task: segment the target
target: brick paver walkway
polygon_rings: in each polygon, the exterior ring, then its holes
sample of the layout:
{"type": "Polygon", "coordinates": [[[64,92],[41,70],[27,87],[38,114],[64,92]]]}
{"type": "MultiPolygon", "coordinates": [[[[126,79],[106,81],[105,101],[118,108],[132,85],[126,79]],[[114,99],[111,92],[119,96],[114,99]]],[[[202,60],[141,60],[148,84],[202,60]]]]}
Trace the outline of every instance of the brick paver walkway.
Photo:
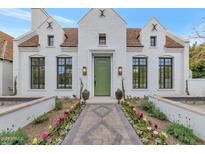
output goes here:
{"type": "Polygon", "coordinates": [[[115,144],[113,145],[128,144],[141,144],[140,140],[135,132],[122,112],[118,104],[88,104],[84,109],[76,122],[65,138],[62,144],[67,145],[73,144],[88,145],[102,145],[100,144],[110,145],[115,144]]]}

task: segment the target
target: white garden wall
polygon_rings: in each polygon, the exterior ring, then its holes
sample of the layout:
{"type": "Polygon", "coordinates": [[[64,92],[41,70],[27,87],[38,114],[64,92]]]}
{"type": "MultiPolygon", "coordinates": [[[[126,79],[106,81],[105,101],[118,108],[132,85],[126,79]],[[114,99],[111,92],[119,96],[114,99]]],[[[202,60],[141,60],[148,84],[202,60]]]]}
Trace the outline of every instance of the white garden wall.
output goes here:
{"type": "Polygon", "coordinates": [[[149,96],[149,100],[153,102],[157,108],[159,108],[161,112],[162,112],[167,116],[168,120],[172,121],[173,122],[177,122],[184,125],[186,127],[192,128],[194,132],[196,136],[197,136],[203,140],[205,140],[205,113],[201,112],[198,111],[198,110],[187,105],[182,103],[166,99],[156,96],[149,96]]]}
{"type": "Polygon", "coordinates": [[[5,112],[1,110],[0,115],[0,131],[12,130],[16,130],[19,128],[21,128],[32,122],[35,118],[45,113],[54,109],[55,105],[55,97],[46,97],[39,99],[28,102],[27,102],[13,106],[12,106],[8,109],[5,108],[5,112]]]}
{"type": "Polygon", "coordinates": [[[188,82],[188,86],[189,92],[191,96],[205,96],[205,79],[189,79],[188,82]]]}

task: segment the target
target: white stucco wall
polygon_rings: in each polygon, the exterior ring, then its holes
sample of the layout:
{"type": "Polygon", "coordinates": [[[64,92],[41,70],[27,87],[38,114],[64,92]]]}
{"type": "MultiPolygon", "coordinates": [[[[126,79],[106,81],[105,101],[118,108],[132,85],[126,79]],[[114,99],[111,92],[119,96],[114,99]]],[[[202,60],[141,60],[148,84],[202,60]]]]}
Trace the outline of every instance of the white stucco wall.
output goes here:
{"type": "Polygon", "coordinates": [[[191,96],[205,96],[205,79],[189,79],[188,82],[188,86],[189,92],[191,96]]]}
{"type": "Polygon", "coordinates": [[[191,109],[190,106],[185,105],[187,104],[182,104],[182,103],[169,100],[161,98],[161,97],[154,96],[150,96],[149,99],[151,101],[155,104],[157,108],[159,108],[161,112],[162,112],[167,116],[168,120],[172,121],[173,122],[177,122],[184,125],[186,127],[193,129],[194,132],[196,136],[197,136],[203,140],[205,140],[205,130],[204,132],[205,126],[205,114],[201,112],[201,113],[195,109],[191,109]]]}
{"type": "Polygon", "coordinates": [[[78,47],[78,69],[79,77],[82,78],[86,88],[91,92],[91,96],[94,96],[94,77],[93,64],[92,66],[94,56],[100,56],[98,55],[107,56],[111,56],[111,96],[114,96],[114,92],[115,92],[117,88],[121,88],[121,77],[117,73],[117,69],[119,65],[125,68],[126,64],[126,23],[111,9],[105,9],[105,17],[100,17],[100,13],[99,9],[91,9],[89,13],[80,20],[79,25],[79,31],[78,36],[79,40],[78,47]],[[98,39],[100,33],[106,33],[106,46],[99,46],[98,39]],[[87,65],[88,69],[88,76],[82,76],[82,67],[87,65]]]}
{"type": "Polygon", "coordinates": [[[141,48],[137,48],[129,47],[127,49],[127,62],[125,75],[126,95],[136,96],[138,97],[142,97],[146,95],[156,94],[164,96],[165,95],[183,95],[185,91],[184,90],[184,54],[185,50],[182,48],[175,48],[170,49],[164,47],[165,45],[165,41],[166,35],[169,35],[167,31],[159,22],[159,21],[154,18],[152,18],[144,27],[141,32],[141,36],[140,37],[142,44],[145,47],[141,48]],[[147,82],[147,89],[133,89],[132,86],[132,58],[135,57],[147,57],[147,77],[148,75],[147,82]],[[159,89],[159,58],[162,57],[172,57],[173,59],[173,88],[171,89],[159,89]],[[150,47],[150,36],[156,36],[157,38],[157,43],[156,47],[150,47]],[[157,27],[157,31],[152,31],[152,24],[157,24],[156,29],[157,27]]]}
{"type": "Polygon", "coordinates": [[[0,60],[0,96],[3,95],[1,96],[6,96],[10,94],[9,87],[12,88],[13,78],[13,66],[12,62],[5,60],[0,60]]]}
{"type": "Polygon", "coordinates": [[[14,76],[18,76],[18,83],[17,81],[18,89],[18,95],[29,96],[55,95],[60,96],[71,96],[77,94],[77,83],[79,79],[77,77],[77,65],[78,67],[77,58],[77,48],[70,48],[68,49],[60,47],[64,40],[64,32],[62,28],[54,19],[50,17],[42,23],[40,27],[36,29],[33,35],[39,35],[39,39],[40,45],[38,48],[31,47],[23,48],[19,48],[17,45],[25,40],[25,38],[23,38],[15,41],[14,44],[15,45],[14,50],[15,63],[14,76]],[[57,57],[72,57],[72,89],[57,89],[57,57]],[[30,57],[45,57],[45,89],[31,89],[31,82],[30,57]],[[54,35],[54,47],[47,47],[47,35],[54,35]],[[53,29],[47,29],[48,24],[46,23],[53,21],[53,29]]]}
{"type": "Polygon", "coordinates": [[[183,52],[180,51],[172,53],[173,52],[165,52],[163,48],[162,49],[158,49],[151,51],[147,50],[149,51],[144,50],[141,52],[127,52],[127,66],[126,77],[125,82],[127,95],[142,97],[145,95],[149,95],[156,94],[164,96],[171,95],[180,95],[184,94],[184,88],[183,81],[184,83],[183,74],[183,52]],[[147,81],[147,89],[133,89],[132,84],[132,58],[135,57],[140,57],[138,56],[143,56],[147,57],[147,62],[148,60],[147,67],[147,76],[148,74],[147,81]],[[166,56],[173,57],[173,89],[159,89],[159,57],[163,57],[166,56]]]}
{"type": "Polygon", "coordinates": [[[25,107],[21,107],[21,108],[11,112],[6,113],[2,115],[0,114],[0,131],[12,130],[16,130],[25,126],[30,123],[36,118],[41,115],[48,112],[49,111],[53,110],[55,106],[55,98],[53,97],[49,97],[51,98],[43,98],[29,102],[25,102],[24,104],[17,105],[15,106],[19,106],[26,105],[26,103],[32,104],[25,107]]]}
{"type": "Polygon", "coordinates": [[[115,97],[115,92],[117,88],[121,88],[121,79],[124,78],[124,82],[126,93],[126,95],[139,96],[141,97],[145,95],[153,94],[153,93],[161,95],[182,95],[185,91],[185,80],[187,76],[188,69],[187,65],[188,59],[187,55],[188,51],[188,45],[183,49],[168,49],[164,47],[165,43],[165,36],[168,35],[185,45],[183,41],[169,33],[155,18],[152,18],[142,29],[140,36],[141,41],[144,46],[143,48],[134,48],[126,47],[126,37],[127,23],[112,9],[105,9],[105,17],[100,17],[100,13],[99,9],[92,9],[79,21],[78,34],[78,47],[70,48],[61,48],[60,45],[64,39],[64,32],[61,26],[51,17],[40,9],[34,9],[32,12],[32,31],[25,35],[14,41],[14,78],[17,76],[18,95],[26,95],[31,96],[48,95],[71,96],[74,94],[79,96],[80,86],[79,78],[81,78],[86,89],[90,91],[92,98],[94,95],[94,56],[107,56],[111,57],[111,96],[115,97]],[[61,90],[57,89],[56,70],[56,56],[72,56],[73,68],[72,72],[73,78],[73,88],[69,90],[61,90]],[[148,88],[135,90],[132,89],[132,58],[135,56],[148,56],[148,88]],[[45,56],[45,89],[41,90],[30,90],[30,62],[29,60],[31,56],[45,56]],[[159,57],[173,57],[173,89],[165,90],[159,89],[159,71],[158,67],[159,63],[159,57]],[[37,48],[19,48],[18,45],[19,44],[33,35],[39,35],[40,46],[37,48]],[[106,33],[106,46],[99,46],[99,33],[106,33]],[[54,35],[55,47],[47,47],[47,35],[54,35]],[[157,36],[157,47],[150,47],[150,36],[157,36]],[[82,75],[82,66],[86,66],[88,71],[86,76],[82,75]],[[119,66],[123,66],[123,75],[119,76],[117,70],[119,66]],[[53,20],[53,29],[47,29],[47,22],[49,22],[53,20]],[[151,32],[152,24],[157,24],[157,31],[151,32]],[[41,20],[42,24],[39,23],[41,20]]]}

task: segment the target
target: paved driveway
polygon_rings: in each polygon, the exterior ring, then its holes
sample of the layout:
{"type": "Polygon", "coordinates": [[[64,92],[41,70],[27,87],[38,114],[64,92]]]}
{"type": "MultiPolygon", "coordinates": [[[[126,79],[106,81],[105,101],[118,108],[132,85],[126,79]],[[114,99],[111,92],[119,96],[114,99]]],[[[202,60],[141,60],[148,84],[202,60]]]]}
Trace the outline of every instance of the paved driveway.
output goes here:
{"type": "Polygon", "coordinates": [[[86,145],[104,145],[102,144],[109,145],[132,144],[141,144],[141,143],[133,128],[131,126],[126,118],[122,112],[118,104],[88,104],[84,109],[76,122],[73,127],[65,138],[62,144],[67,145],[75,144],[86,145]]]}

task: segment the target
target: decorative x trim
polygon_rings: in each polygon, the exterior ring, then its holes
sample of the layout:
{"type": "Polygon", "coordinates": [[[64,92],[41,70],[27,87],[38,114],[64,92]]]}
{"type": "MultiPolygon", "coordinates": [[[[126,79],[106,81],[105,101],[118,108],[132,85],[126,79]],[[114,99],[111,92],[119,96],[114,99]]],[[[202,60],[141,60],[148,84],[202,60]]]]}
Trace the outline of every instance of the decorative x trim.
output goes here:
{"type": "Polygon", "coordinates": [[[54,22],[50,21],[52,22],[47,22],[48,24],[47,29],[53,29],[52,24],[54,22]]]}
{"type": "Polygon", "coordinates": [[[100,13],[100,17],[105,17],[105,9],[101,10],[103,9],[99,9],[100,13]]]}
{"type": "Polygon", "coordinates": [[[153,28],[152,26],[152,31],[157,31],[157,27],[156,29],[157,25],[158,24],[152,24],[153,28]]]}

